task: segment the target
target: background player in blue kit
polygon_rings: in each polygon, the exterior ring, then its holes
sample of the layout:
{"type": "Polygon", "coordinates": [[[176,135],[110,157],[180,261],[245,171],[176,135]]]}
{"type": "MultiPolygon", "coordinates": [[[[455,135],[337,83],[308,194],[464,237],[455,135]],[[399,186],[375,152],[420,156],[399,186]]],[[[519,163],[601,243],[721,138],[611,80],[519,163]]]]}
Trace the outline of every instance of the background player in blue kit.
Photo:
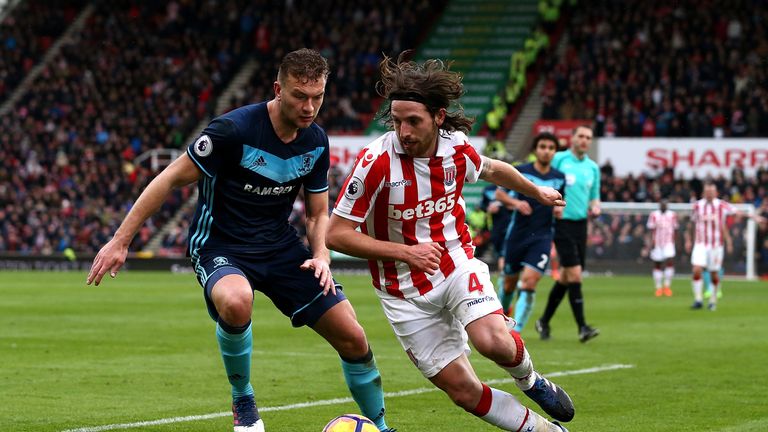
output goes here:
{"type": "Polygon", "coordinates": [[[363,415],[373,420],[381,431],[388,430],[384,420],[384,403],[380,375],[363,330],[357,321],[353,308],[333,279],[329,267],[330,257],[325,241],[328,219],[328,189],[329,147],[327,134],[313,122],[322,104],[329,70],[327,62],[317,51],[302,49],[287,54],[282,61],[274,86],[275,98],[268,102],[245,106],[214,119],[183,155],[172,163],[147,186],[113,237],[95,257],[87,282],[98,284],[107,272],[114,278],[125,261],[130,241],[146,219],[156,212],[174,188],[197,182],[199,191],[198,207],[190,227],[189,250],[211,317],[217,321],[216,334],[228,378],[232,388],[235,432],[262,432],[265,428],[257,410],[250,378],[252,345],[251,320],[254,290],[263,292],[296,327],[307,325],[327,340],[340,355],[343,372],[349,388],[363,415]],[[303,186],[306,201],[308,250],[288,221],[293,203],[303,186]]]}
{"type": "MultiPolygon", "coordinates": [[[[534,303],[536,286],[547,267],[553,238],[554,214],[562,215],[562,207],[550,207],[541,205],[536,200],[515,192],[497,189],[497,199],[507,207],[514,210],[507,228],[504,246],[504,284],[499,287],[499,297],[505,312],[509,310],[516,286],[520,288],[514,312],[515,325],[514,331],[520,333],[528,320],[534,303]]],[[[563,173],[555,169],[551,168],[550,164],[557,150],[557,138],[553,134],[544,132],[533,138],[532,151],[535,157],[534,162],[518,166],[517,170],[538,186],[549,186],[564,194],[565,177],[563,173]]]]}
{"type": "Polygon", "coordinates": [[[480,208],[488,214],[488,219],[490,222],[490,240],[493,247],[495,256],[497,260],[497,265],[498,277],[496,286],[500,287],[503,286],[504,277],[503,273],[504,263],[503,246],[504,248],[504,239],[511,215],[511,211],[499,201],[496,198],[496,194],[497,186],[493,184],[484,187],[480,208]]]}

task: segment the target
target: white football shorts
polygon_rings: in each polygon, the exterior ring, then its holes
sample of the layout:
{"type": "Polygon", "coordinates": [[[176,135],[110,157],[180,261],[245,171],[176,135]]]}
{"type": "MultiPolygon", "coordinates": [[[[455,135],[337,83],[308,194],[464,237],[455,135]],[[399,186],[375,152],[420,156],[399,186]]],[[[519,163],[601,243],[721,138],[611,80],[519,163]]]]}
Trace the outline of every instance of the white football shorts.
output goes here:
{"type": "Polygon", "coordinates": [[[715,247],[710,247],[703,244],[695,244],[691,254],[691,262],[693,266],[701,267],[711,272],[717,272],[721,270],[724,254],[723,246],[715,247]]]}
{"type": "Polygon", "coordinates": [[[675,257],[676,253],[675,246],[674,244],[670,244],[660,247],[654,247],[650,254],[650,259],[655,262],[662,262],[675,257]]]}
{"type": "Polygon", "coordinates": [[[467,334],[465,330],[466,325],[489,314],[502,311],[502,306],[498,299],[490,277],[488,266],[478,259],[472,259],[453,271],[444,282],[435,287],[423,296],[407,299],[388,297],[380,295],[381,304],[396,336],[411,360],[427,379],[434,376],[450,363],[464,353],[468,355],[470,351],[467,334]]]}

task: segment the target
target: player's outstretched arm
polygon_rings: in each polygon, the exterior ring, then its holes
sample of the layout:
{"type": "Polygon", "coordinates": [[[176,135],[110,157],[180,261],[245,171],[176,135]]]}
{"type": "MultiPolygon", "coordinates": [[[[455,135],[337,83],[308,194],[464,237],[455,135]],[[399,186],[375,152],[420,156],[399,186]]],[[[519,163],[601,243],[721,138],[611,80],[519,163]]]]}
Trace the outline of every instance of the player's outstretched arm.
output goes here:
{"type": "Polygon", "coordinates": [[[198,180],[202,173],[185,152],[151,181],[147,187],[141,194],[123,221],[113,237],[107,244],[103,246],[94,259],[86,281],[89,285],[93,282],[98,286],[107,271],[113,279],[126,260],[130,242],[145,221],[159,209],[173,189],[192,183],[198,180]]]}
{"type": "Polygon", "coordinates": [[[498,188],[495,193],[495,198],[507,208],[512,210],[516,210],[525,215],[529,215],[533,212],[530,206],[526,201],[513,198],[501,188],[498,188]]]}
{"type": "Polygon", "coordinates": [[[407,245],[375,239],[356,230],[359,225],[358,222],[333,214],[330,219],[329,229],[326,238],[326,242],[329,248],[346,254],[363,258],[377,260],[395,260],[407,263],[412,270],[423,271],[431,275],[436,273],[439,268],[440,260],[443,251],[443,247],[434,242],[412,245],[407,245]]]}
{"type": "Polygon", "coordinates": [[[324,295],[330,290],[334,295],[336,294],[330,267],[330,254],[326,245],[326,241],[325,237],[327,232],[329,219],[327,210],[328,208],[328,191],[320,193],[305,193],[306,205],[306,214],[307,218],[306,223],[307,236],[313,256],[313,258],[305,261],[299,268],[306,271],[313,270],[315,276],[324,290],[324,295]]]}
{"type": "Polygon", "coordinates": [[[480,178],[487,181],[506,188],[515,190],[536,200],[545,205],[552,206],[565,206],[565,202],[558,191],[550,187],[539,187],[525,177],[515,168],[510,164],[483,156],[483,170],[480,175],[480,178]]]}

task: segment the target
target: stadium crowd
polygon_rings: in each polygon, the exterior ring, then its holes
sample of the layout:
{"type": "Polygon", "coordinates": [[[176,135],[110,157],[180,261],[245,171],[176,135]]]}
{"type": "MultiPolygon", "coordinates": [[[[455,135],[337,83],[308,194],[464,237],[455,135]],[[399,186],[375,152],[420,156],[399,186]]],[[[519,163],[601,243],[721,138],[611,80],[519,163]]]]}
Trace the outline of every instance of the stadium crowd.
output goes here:
{"type": "Polygon", "coordinates": [[[374,85],[378,78],[378,64],[382,58],[382,53],[396,53],[417,46],[422,33],[446,5],[446,0],[427,1],[411,0],[396,3],[383,0],[371,0],[357,4],[338,0],[329,2],[296,2],[289,13],[266,15],[259,25],[256,34],[256,53],[260,66],[244,88],[239,89],[229,104],[230,109],[247,104],[269,99],[272,95],[272,84],[280,53],[288,51],[291,47],[306,46],[316,48],[329,62],[331,72],[326,90],[325,101],[316,122],[331,134],[360,133],[368,125],[377,107],[377,98],[374,94],[374,85]],[[303,27],[312,28],[304,34],[292,30],[303,27]]]}
{"type": "MultiPolygon", "coordinates": [[[[405,9],[380,1],[331,5],[305,1],[282,2],[237,0],[223,7],[205,0],[152,3],[124,0],[98,3],[84,28],[43,70],[9,114],[0,119],[4,133],[0,137],[0,250],[28,254],[49,254],[71,248],[79,252],[94,252],[112,232],[154,173],[149,167],[133,165],[134,158],[148,150],[158,148],[184,148],[187,138],[202,119],[213,116],[213,102],[248,55],[256,55],[261,63],[250,85],[234,104],[270,98],[276,63],[286,50],[301,46],[316,47],[331,58],[335,73],[325,103],[332,108],[319,120],[323,124],[360,128],[360,119],[343,118],[338,110],[347,105],[360,112],[373,112],[369,95],[359,89],[376,81],[372,73],[382,51],[403,49],[416,41],[416,22],[425,22],[428,13],[445,2],[410,1],[405,9]],[[315,23],[316,31],[305,32],[306,22],[315,23]],[[396,19],[406,26],[393,25],[396,19]]],[[[180,189],[135,239],[130,249],[139,251],[186,201],[192,189],[180,189]]],[[[178,245],[186,242],[186,225],[183,221],[163,242],[178,245]]],[[[57,7],[43,3],[39,15],[55,15],[57,7]]]]}
{"type": "MultiPolygon", "coordinates": [[[[231,13],[225,15],[212,3],[203,1],[143,4],[125,0],[114,2],[99,2],[84,27],[43,70],[2,122],[0,174],[0,207],[3,212],[0,249],[25,253],[49,253],[70,248],[80,251],[94,251],[116,229],[115,225],[153,174],[149,168],[132,166],[136,156],[152,148],[181,147],[194,126],[209,112],[212,99],[236,69],[249,45],[250,35],[240,30],[236,10],[248,2],[230,3],[231,13]]],[[[190,191],[177,191],[173,202],[138,235],[133,247],[138,250],[175,210],[190,191]]]]}
{"type": "MultiPolygon", "coordinates": [[[[157,3],[121,0],[98,3],[85,28],[63,47],[0,123],[0,251],[27,254],[54,254],[69,248],[88,254],[104,243],[154,173],[149,167],[132,164],[137,156],[152,148],[182,148],[201,120],[214,115],[213,103],[247,56],[253,55],[259,64],[250,80],[227,102],[230,108],[271,98],[277,58],[299,45],[317,48],[330,61],[332,73],[318,123],[334,134],[360,132],[378,109],[373,93],[377,64],[382,55],[418,45],[421,29],[447,1],[407,0],[406,4],[372,0],[361,3],[259,0],[230,2],[225,10],[203,0],[157,3]]],[[[600,0],[600,7],[576,8],[565,55],[551,60],[544,93],[544,118],[572,118],[580,111],[596,121],[598,134],[642,136],[768,136],[768,93],[757,84],[765,80],[765,65],[757,61],[768,49],[761,17],[768,13],[762,2],[735,1],[717,10],[696,6],[689,0],[670,6],[657,2],[600,0]]],[[[2,23],[1,100],[12,89],[79,13],[86,1],[66,0],[61,8],[37,1],[23,2],[2,23]]],[[[602,201],[656,202],[662,196],[673,202],[689,202],[696,195],[702,181],[683,182],[668,171],[654,177],[617,177],[609,165],[602,167],[602,201]]],[[[716,178],[722,196],[733,202],[752,202],[768,215],[766,169],[750,180],[738,169],[730,178],[716,178]]],[[[616,245],[640,238],[641,220],[620,218],[595,224],[589,233],[594,254],[617,252],[616,245]]],[[[134,240],[130,250],[139,251],[189,198],[192,189],[180,189],[134,240]]],[[[161,253],[180,254],[186,246],[191,207],[163,236],[161,253]]],[[[759,226],[758,243],[761,260],[768,265],[768,226],[759,226]]],[[[330,169],[331,203],[335,200],[346,173],[330,169]]],[[[291,220],[300,232],[303,228],[303,209],[299,200],[291,220]]]]}
{"type": "Polygon", "coordinates": [[[748,0],[720,1],[681,0],[676,2],[600,0],[575,9],[569,29],[569,40],[563,56],[552,58],[547,68],[542,119],[591,119],[596,123],[596,136],[660,136],[669,137],[768,136],[768,95],[763,84],[768,74],[768,67],[763,60],[768,54],[765,19],[768,9],[765,2],[748,0]]]}
{"type": "Polygon", "coordinates": [[[56,7],[50,7],[48,2],[35,0],[20,3],[10,11],[8,16],[0,24],[0,102],[6,100],[13,90],[20,84],[24,77],[41,59],[43,55],[53,43],[75,19],[79,10],[88,2],[84,0],[65,0],[57,2],[56,7]]]}

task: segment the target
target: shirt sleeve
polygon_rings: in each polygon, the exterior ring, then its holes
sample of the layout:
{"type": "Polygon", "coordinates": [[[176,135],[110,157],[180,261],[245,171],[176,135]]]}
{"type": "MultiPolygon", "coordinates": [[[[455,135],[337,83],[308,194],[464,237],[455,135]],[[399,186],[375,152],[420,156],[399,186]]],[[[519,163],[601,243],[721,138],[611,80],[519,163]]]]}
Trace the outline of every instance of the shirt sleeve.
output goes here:
{"type": "Polygon", "coordinates": [[[332,212],[347,219],[362,223],[368,217],[386,176],[386,172],[389,167],[389,159],[386,153],[377,155],[375,151],[369,146],[362,149],[357,158],[352,171],[345,181],[332,212]]]}
{"type": "Polygon", "coordinates": [[[656,217],[656,213],[651,213],[647,221],[646,227],[649,229],[653,229],[656,227],[656,223],[655,221],[656,217]]]}
{"type": "Polygon", "coordinates": [[[595,180],[593,181],[592,186],[590,192],[590,196],[589,200],[591,201],[600,198],[600,171],[598,165],[595,163],[593,163],[593,175],[595,180]]]}
{"type": "Polygon", "coordinates": [[[467,162],[466,167],[465,181],[469,183],[476,183],[479,179],[481,173],[483,169],[483,160],[474,147],[467,141],[465,141],[463,146],[460,147],[460,151],[464,154],[467,162]]]}
{"type": "Polygon", "coordinates": [[[324,144],[324,150],[320,155],[311,172],[303,181],[305,191],[311,193],[320,193],[329,190],[328,173],[330,166],[330,160],[329,143],[327,135],[323,134],[324,144]]]}
{"type": "Polygon", "coordinates": [[[232,159],[237,151],[241,151],[242,147],[236,143],[240,142],[235,124],[231,120],[218,118],[212,121],[202,132],[195,142],[189,145],[187,149],[187,153],[192,160],[202,171],[207,177],[214,177],[226,161],[232,159]]]}

